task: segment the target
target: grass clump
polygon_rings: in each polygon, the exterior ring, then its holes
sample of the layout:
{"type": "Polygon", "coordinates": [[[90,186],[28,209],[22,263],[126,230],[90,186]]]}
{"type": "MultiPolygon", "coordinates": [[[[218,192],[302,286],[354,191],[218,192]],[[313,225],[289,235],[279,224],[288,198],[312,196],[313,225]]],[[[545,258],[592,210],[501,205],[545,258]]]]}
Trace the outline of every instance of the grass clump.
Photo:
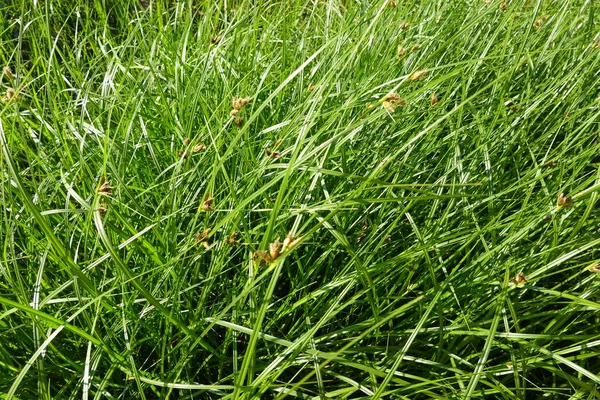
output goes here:
{"type": "Polygon", "coordinates": [[[1,183],[0,336],[0,392],[4,398],[192,398],[196,399],[525,398],[585,399],[597,397],[600,380],[599,284],[600,236],[597,198],[599,189],[600,43],[597,5],[588,1],[472,1],[468,2],[266,1],[200,2],[50,0],[27,2],[7,1],[0,4],[0,23],[3,102],[0,106],[1,183]]]}

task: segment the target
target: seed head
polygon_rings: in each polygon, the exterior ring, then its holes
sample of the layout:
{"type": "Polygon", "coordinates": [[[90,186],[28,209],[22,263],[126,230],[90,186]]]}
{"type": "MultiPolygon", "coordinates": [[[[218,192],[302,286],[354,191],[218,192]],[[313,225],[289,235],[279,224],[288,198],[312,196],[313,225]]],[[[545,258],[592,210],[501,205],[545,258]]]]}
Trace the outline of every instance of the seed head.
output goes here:
{"type": "Polygon", "coordinates": [[[300,238],[294,238],[294,237],[291,232],[289,232],[284,240],[283,244],[283,248],[285,251],[289,250],[294,247],[299,242],[300,238]]]}
{"type": "Polygon", "coordinates": [[[10,67],[9,66],[5,66],[3,69],[3,72],[5,76],[9,79],[14,79],[14,75],[10,67]]]}
{"type": "Polygon", "coordinates": [[[383,103],[382,104],[383,106],[388,112],[392,113],[394,112],[396,107],[399,106],[405,106],[407,103],[399,94],[395,93],[388,93],[383,99],[383,103]]]}
{"type": "Polygon", "coordinates": [[[97,191],[97,193],[106,195],[107,196],[111,196],[112,194],[112,190],[115,188],[111,186],[110,183],[102,179],[101,182],[101,184],[97,191]]]}
{"type": "Polygon", "coordinates": [[[213,204],[214,200],[214,198],[212,197],[206,197],[204,200],[202,205],[201,206],[201,210],[204,211],[210,211],[214,210],[213,204]]]}
{"type": "Polygon", "coordinates": [[[272,260],[276,260],[280,255],[281,248],[281,244],[277,238],[274,242],[269,245],[269,254],[272,260]]]}
{"type": "Polygon", "coordinates": [[[539,29],[542,25],[549,17],[546,15],[542,15],[542,16],[535,20],[534,23],[535,28],[537,28],[539,29]]]}
{"type": "Polygon", "coordinates": [[[397,54],[399,58],[400,58],[404,57],[406,53],[406,50],[402,45],[398,45],[397,50],[397,54]]]}
{"type": "Polygon", "coordinates": [[[267,149],[268,150],[265,150],[266,155],[274,159],[278,159],[281,157],[281,153],[278,151],[271,151],[267,149]]]}
{"type": "Polygon", "coordinates": [[[382,106],[390,113],[391,113],[395,112],[395,108],[393,104],[387,101],[383,101],[382,106]]]}
{"type": "Polygon", "coordinates": [[[252,99],[251,97],[241,98],[233,97],[232,102],[232,106],[234,110],[240,110],[249,103],[252,99]]]}
{"type": "Polygon", "coordinates": [[[211,37],[211,43],[214,44],[218,43],[218,42],[220,38],[218,35],[214,35],[216,36],[211,37]]]}
{"type": "Polygon", "coordinates": [[[253,256],[253,260],[256,262],[257,261],[261,264],[265,263],[263,262],[272,263],[274,260],[271,258],[270,254],[265,251],[259,250],[254,252],[253,256]]]}
{"type": "Polygon", "coordinates": [[[206,240],[212,231],[211,228],[205,228],[203,232],[201,233],[196,233],[194,241],[195,245],[196,244],[200,243],[206,240]]]}
{"type": "Polygon", "coordinates": [[[420,44],[416,44],[412,46],[410,50],[412,52],[414,52],[418,50],[421,46],[420,44]]]}
{"type": "Polygon", "coordinates": [[[234,124],[239,127],[242,126],[243,122],[243,119],[240,117],[239,117],[234,120],[234,124]]]}
{"type": "Polygon", "coordinates": [[[312,83],[310,83],[307,89],[310,92],[314,91],[315,87],[316,88],[314,84],[312,83]]]}
{"type": "Polygon", "coordinates": [[[357,244],[361,243],[363,239],[367,236],[367,232],[365,231],[361,231],[361,232],[358,236],[356,242],[357,244]]]}
{"type": "Polygon", "coordinates": [[[407,30],[409,27],[409,23],[406,21],[402,21],[400,24],[400,28],[403,30],[407,30]]]}
{"type": "Polygon", "coordinates": [[[202,151],[206,149],[206,146],[203,144],[198,144],[194,146],[192,150],[194,154],[202,151]]]}
{"type": "Polygon", "coordinates": [[[591,272],[596,273],[600,273],[600,263],[596,263],[591,265],[586,268],[587,269],[591,272]]]}
{"type": "Polygon", "coordinates": [[[232,111],[231,109],[230,115],[232,118],[237,116],[239,112],[239,110],[237,109],[233,109],[232,111]]]}
{"type": "Polygon", "coordinates": [[[418,70],[420,71],[415,71],[414,73],[410,75],[409,79],[412,81],[418,80],[422,78],[425,74],[428,71],[424,70],[418,70]]]}
{"type": "Polygon", "coordinates": [[[521,272],[520,272],[513,278],[511,278],[511,282],[516,285],[521,285],[525,283],[530,279],[521,272]]]}
{"type": "Polygon", "coordinates": [[[557,204],[558,207],[561,208],[568,208],[572,206],[572,199],[570,196],[566,196],[564,193],[560,193],[558,197],[557,204]]]}
{"type": "Polygon", "coordinates": [[[188,146],[190,143],[190,138],[188,137],[189,138],[185,138],[183,142],[184,147],[185,146],[188,146]]]}
{"type": "Polygon", "coordinates": [[[506,1],[502,1],[502,2],[499,7],[500,10],[503,11],[505,10],[507,6],[506,1]]]}
{"type": "Polygon", "coordinates": [[[390,93],[385,96],[383,100],[388,102],[392,104],[405,105],[406,105],[406,102],[399,94],[395,93],[390,93]]]}
{"type": "Polygon", "coordinates": [[[438,105],[440,101],[439,100],[437,95],[436,92],[433,92],[430,98],[430,103],[433,107],[434,106],[438,105]]]}
{"type": "Polygon", "coordinates": [[[12,100],[19,100],[19,99],[16,95],[16,91],[12,88],[7,88],[6,91],[6,95],[3,99],[2,97],[2,102],[8,103],[9,102],[12,100]]]}
{"type": "Polygon", "coordinates": [[[229,237],[225,240],[226,244],[233,247],[239,245],[240,243],[237,239],[236,241],[237,234],[236,232],[232,232],[229,237]]]}
{"type": "Polygon", "coordinates": [[[390,8],[391,7],[392,8],[396,8],[397,6],[397,2],[394,0],[390,0],[388,4],[390,8]]]}

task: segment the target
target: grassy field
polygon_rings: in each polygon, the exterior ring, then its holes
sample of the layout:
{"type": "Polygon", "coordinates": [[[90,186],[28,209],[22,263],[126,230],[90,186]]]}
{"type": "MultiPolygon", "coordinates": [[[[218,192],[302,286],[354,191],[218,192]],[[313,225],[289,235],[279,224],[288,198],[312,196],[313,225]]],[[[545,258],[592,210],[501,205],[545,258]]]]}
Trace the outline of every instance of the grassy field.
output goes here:
{"type": "Polygon", "coordinates": [[[382,1],[350,0],[223,1],[3,0],[0,4],[0,67],[6,66],[1,79],[0,128],[0,399],[9,399],[505,399],[598,399],[600,393],[600,4],[596,0],[382,1]]]}

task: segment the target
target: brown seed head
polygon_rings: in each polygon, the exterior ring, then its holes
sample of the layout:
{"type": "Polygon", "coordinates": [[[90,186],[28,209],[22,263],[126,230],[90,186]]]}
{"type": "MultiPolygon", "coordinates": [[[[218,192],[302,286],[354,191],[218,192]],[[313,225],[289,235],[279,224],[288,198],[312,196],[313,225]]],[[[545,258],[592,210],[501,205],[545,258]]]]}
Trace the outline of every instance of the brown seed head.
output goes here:
{"type": "Polygon", "coordinates": [[[6,96],[1,100],[4,102],[8,102],[12,100],[19,100],[18,96],[17,98],[15,89],[11,88],[7,88],[6,91],[6,96]]]}
{"type": "Polygon", "coordinates": [[[391,113],[395,112],[395,108],[393,104],[387,101],[383,101],[382,106],[390,113],[391,113]]]}
{"type": "Polygon", "coordinates": [[[185,138],[183,142],[183,144],[184,146],[188,146],[190,143],[190,138],[185,138]]]}
{"type": "Polygon", "coordinates": [[[281,244],[277,238],[274,242],[269,245],[269,256],[270,254],[272,260],[276,260],[280,255],[281,248],[281,244]]]}
{"type": "Polygon", "coordinates": [[[210,244],[207,240],[211,232],[211,228],[205,228],[203,232],[202,233],[198,233],[195,235],[194,242],[196,244],[201,244],[204,248],[208,250],[210,248],[210,244]]]}
{"type": "Polygon", "coordinates": [[[265,251],[259,250],[254,252],[253,257],[254,262],[258,261],[261,265],[265,262],[269,263],[273,262],[273,260],[270,255],[270,254],[265,251]]]}
{"type": "Polygon", "coordinates": [[[194,146],[192,150],[194,154],[202,151],[206,149],[206,146],[203,144],[198,144],[194,146]]]}
{"type": "Polygon", "coordinates": [[[186,151],[179,151],[177,155],[178,155],[179,158],[187,158],[188,156],[188,152],[186,151]]]}
{"type": "Polygon", "coordinates": [[[507,6],[506,1],[504,1],[500,4],[499,8],[502,12],[503,11],[505,10],[507,6]]]}
{"type": "Polygon", "coordinates": [[[399,94],[395,93],[389,93],[384,97],[383,102],[383,106],[387,111],[391,113],[395,111],[396,106],[405,106],[407,103],[399,94]]]}
{"type": "Polygon", "coordinates": [[[407,30],[409,27],[409,23],[406,21],[402,21],[399,26],[403,30],[407,30]]]}
{"type": "Polygon", "coordinates": [[[367,232],[365,231],[361,231],[361,232],[358,236],[356,242],[357,244],[362,242],[363,239],[367,236],[367,232]]]}
{"type": "Polygon", "coordinates": [[[240,117],[239,117],[234,120],[234,124],[239,127],[242,126],[243,122],[243,119],[240,117]]]}
{"type": "Polygon", "coordinates": [[[115,188],[111,186],[109,182],[106,182],[103,178],[101,181],[101,184],[97,191],[97,193],[102,194],[109,196],[113,195],[112,194],[112,190],[115,188]]]}
{"type": "Polygon", "coordinates": [[[250,102],[252,98],[251,97],[241,98],[234,97],[232,100],[232,106],[234,110],[240,110],[250,102]]]}
{"type": "Polygon", "coordinates": [[[406,103],[405,101],[399,94],[395,93],[389,93],[382,99],[392,104],[405,105],[406,103]]]}
{"type": "Polygon", "coordinates": [[[237,235],[237,233],[236,232],[232,232],[228,238],[225,241],[226,244],[233,247],[239,245],[240,243],[237,239],[236,241],[237,235]]]}
{"type": "Polygon", "coordinates": [[[201,206],[201,210],[204,211],[209,211],[214,210],[213,203],[214,202],[214,198],[212,197],[206,197],[201,206]]]}
{"type": "Polygon", "coordinates": [[[421,46],[420,44],[416,44],[412,46],[410,50],[412,52],[414,52],[418,50],[421,46]]]}
{"type": "Polygon", "coordinates": [[[558,197],[557,204],[558,207],[561,208],[568,208],[572,206],[572,199],[570,196],[566,196],[564,193],[560,193],[558,197]]]}
{"type": "Polygon", "coordinates": [[[440,101],[439,100],[437,95],[436,92],[433,92],[430,98],[430,103],[433,107],[434,106],[438,105],[440,101]]]}
{"type": "Polygon", "coordinates": [[[278,159],[281,157],[281,153],[278,151],[271,151],[267,149],[268,150],[265,150],[266,155],[274,159],[278,159]]]}
{"type": "Polygon", "coordinates": [[[310,92],[315,91],[313,90],[317,87],[312,83],[311,82],[308,86],[307,90],[310,92]]]}
{"type": "Polygon", "coordinates": [[[591,265],[586,268],[587,269],[591,272],[598,273],[600,273],[600,263],[596,263],[591,265]]]}
{"type": "Polygon", "coordinates": [[[400,58],[404,57],[406,53],[406,50],[402,45],[398,45],[397,50],[397,54],[399,58],[400,58]]]}
{"type": "Polygon", "coordinates": [[[3,69],[3,72],[5,76],[9,79],[14,79],[14,75],[10,67],[9,66],[5,66],[3,69]]]}
{"type": "Polygon", "coordinates": [[[284,250],[288,250],[296,246],[301,238],[294,238],[294,237],[291,232],[289,232],[284,240],[283,244],[283,248],[284,250]]]}
{"type": "Polygon", "coordinates": [[[536,28],[540,28],[544,22],[548,19],[548,17],[547,15],[543,15],[534,21],[534,25],[536,28]]]}
{"type": "Polygon", "coordinates": [[[418,80],[422,78],[425,74],[428,71],[424,70],[418,70],[420,71],[415,71],[414,73],[410,75],[409,79],[412,81],[418,80]]]}
{"type": "Polygon", "coordinates": [[[205,228],[203,232],[202,233],[198,233],[195,235],[194,242],[196,244],[201,243],[207,239],[211,232],[212,231],[211,228],[205,228]]]}
{"type": "Polygon", "coordinates": [[[234,110],[231,110],[230,114],[230,118],[231,116],[232,118],[237,116],[239,112],[240,111],[236,109],[232,109],[234,110]]]}
{"type": "Polygon", "coordinates": [[[216,36],[211,37],[211,43],[214,44],[218,43],[218,42],[220,38],[218,35],[214,35],[216,36]]]}
{"type": "Polygon", "coordinates": [[[103,216],[107,213],[107,209],[102,205],[99,205],[98,208],[98,212],[99,212],[101,216],[103,216]]]}
{"type": "Polygon", "coordinates": [[[390,8],[391,7],[392,8],[396,8],[397,6],[397,2],[394,0],[390,0],[388,4],[390,8]]]}
{"type": "Polygon", "coordinates": [[[511,282],[516,285],[520,285],[525,283],[530,279],[526,276],[521,272],[520,272],[513,278],[511,278],[511,282]]]}

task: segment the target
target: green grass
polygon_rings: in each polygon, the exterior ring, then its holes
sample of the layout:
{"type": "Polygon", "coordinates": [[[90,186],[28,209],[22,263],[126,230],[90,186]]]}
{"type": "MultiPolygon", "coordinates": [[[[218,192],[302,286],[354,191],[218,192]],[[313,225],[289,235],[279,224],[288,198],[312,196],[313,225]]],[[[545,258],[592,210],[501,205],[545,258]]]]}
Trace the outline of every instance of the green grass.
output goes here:
{"type": "Polygon", "coordinates": [[[591,399],[600,397],[600,222],[597,199],[600,188],[600,6],[595,0],[453,1],[376,1],[218,1],[7,0],[0,3],[0,65],[11,66],[14,76],[2,76],[1,90],[15,89],[0,106],[0,246],[0,399],[218,399],[428,399],[591,399]],[[233,97],[252,99],[236,116],[231,116],[233,97]],[[290,234],[293,243],[277,252],[272,244],[290,234]],[[383,104],[395,92],[404,100],[383,104]],[[425,70],[417,81],[410,75],[425,70]]]}

